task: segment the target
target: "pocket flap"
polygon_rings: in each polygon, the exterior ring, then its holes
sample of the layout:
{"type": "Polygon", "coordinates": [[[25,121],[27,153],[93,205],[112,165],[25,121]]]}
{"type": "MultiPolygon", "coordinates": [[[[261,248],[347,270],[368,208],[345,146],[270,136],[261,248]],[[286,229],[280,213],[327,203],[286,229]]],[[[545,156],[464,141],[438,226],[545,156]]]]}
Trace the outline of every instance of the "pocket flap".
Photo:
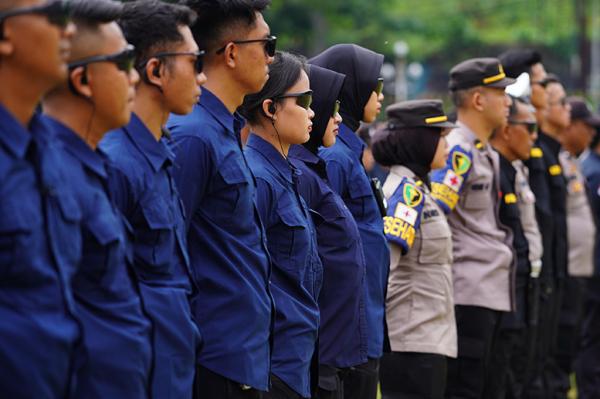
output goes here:
{"type": "Polygon", "coordinates": [[[290,211],[289,209],[277,209],[277,213],[282,222],[286,225],[290,227],[295,227],[306,228],[306,222],[302,218],[297,212],[290,211]]]}
{"type": "Polygon", "coordinates": [[[114,218],[108,218],[102,215],[97,215],[99,216],[89,221],[88,228],[90,232],[102,246],[105,246],[112,242],[118,241],[122,233],[121,229],[122,225],[119,221],[114,218]]]}
{"type": "Polygon", "coordinates": [[[171,212],[169,208],[164,203],[157,201],[154,198],[151,202],[142,206],[142,211],[149,227],[154,230],[161,229],[171,229],[174,224],[172,219],[170,216],[171,212]]]}
{"type": "Polygon", "coordinates": [[[246,177],[243,171],[238,163],[231,161],[224,161],[219,167],[219,173],[227,184],[239,184],[247,182],[246,177]]]}

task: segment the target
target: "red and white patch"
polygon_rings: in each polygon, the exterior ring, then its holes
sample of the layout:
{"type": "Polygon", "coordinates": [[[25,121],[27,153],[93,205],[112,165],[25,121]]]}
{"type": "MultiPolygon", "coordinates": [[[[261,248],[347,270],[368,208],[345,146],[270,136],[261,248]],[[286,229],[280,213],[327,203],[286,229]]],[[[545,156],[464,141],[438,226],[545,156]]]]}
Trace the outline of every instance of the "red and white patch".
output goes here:
{"type": "Polygon", "coordinates": [[[415,225],[418,215],[418,211],[402,203],[398,203],[395,210],[394,217],[400,219],[413,226],[415,225]]]}
{"type": "Polygon", "coordinates": [[[447,186],[456,192],[459,192],[464,180],[461,176],[457,175],[453,170],[448,170],[446,173],[445,178],[444,176],[443,184],[447,186]]]}

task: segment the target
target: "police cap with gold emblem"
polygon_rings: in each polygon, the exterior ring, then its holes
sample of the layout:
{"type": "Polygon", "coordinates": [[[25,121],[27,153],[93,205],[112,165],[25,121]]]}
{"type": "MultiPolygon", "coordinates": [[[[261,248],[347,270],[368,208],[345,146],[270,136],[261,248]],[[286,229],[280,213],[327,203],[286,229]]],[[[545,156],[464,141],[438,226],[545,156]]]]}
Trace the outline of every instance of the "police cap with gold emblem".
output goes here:
{"type": "Polygon", "coordinates": [[[462,62],[452,68],[450,72],[450,78],[448,87],[452,91],[467,89],[478,86],[498,88],[503,88],[515,82],[515,79],[507,77],[505,73],[502,65],[497,58],[474,58],[462,62]]]}
{"type": "Polygon", "coordinates": [[[392,130],[399,128],[425,127],[448,128],[453,128],[457,126],[450,122],[444,112],[441,100],[411,100],[390,105],[386,109],[386,113],[389,120],[388,127],[392,130]]]}

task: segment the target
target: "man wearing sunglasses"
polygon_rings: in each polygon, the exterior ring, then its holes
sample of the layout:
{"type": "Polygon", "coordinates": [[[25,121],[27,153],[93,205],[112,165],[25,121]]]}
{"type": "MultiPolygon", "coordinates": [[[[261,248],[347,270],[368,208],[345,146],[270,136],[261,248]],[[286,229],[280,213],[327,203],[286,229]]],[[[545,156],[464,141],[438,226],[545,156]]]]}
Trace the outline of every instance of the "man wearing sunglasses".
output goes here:
{"type": "Polygon", "coordinates": [[[174,157],[166,142],[170,138],[164,126],[170,113],[181,115],[189,114],[200,98],[200,87],[207,80],[202,71],[203,55],[193,38],[190,28],[197,15],[186,6],[165,3],[157,0],[142,0],[125,4],[123,14],[119,22],[129,43],[135,45],[135,65],[142,79],[137,87],[132,118],[129,124],[108,134],[99,146],[110,158],[117,170],[109,180],[110,189],[120,209],[134,230],[135,239],[133,244],[136,274],[147,313],[153,322],[154,361],[152,380],[152,398],[169,398],[192,399],[197,349],[200,345],[200,333],[193,320],[190,305],[195,289],[190,271],[183,208],[173,177],[174,157]]]}
{"type": "Polygon", "coordinates": [[[96,151],[97,143],[107,131],[127,123],[130,114],[135,83],[138,79],[137,73],[130,68],[133,60],[131,50],[115,21],[122,13],[122,4],[109,0],[76,0],[71,3],[77,32],[72,41],[72,49],[68,80],[47,94],[43,101],[44,112],[55,133],[55,139],[61,142],[66,153],[61,162],[67,165],[69,172],[64,183],[72,187],[81,208],[82,261],[73,278],[73,288],[78,314],[84,333],[82,343],[84,354],[76,376],[77,386],[73,397],[92,398],[121,397],[147,399],[152,352],[151,343],[151,324],[144,314],[137,288],[131,278],[132,272],[126,223],[111,200],[107,189],[108,177],[112,172],[103,155],[96,151]]]}
{"type": "Polygon", "coordinates": [[[76,29],[69,21],[69,11],[64,4],[39,0],[0,1],[0,197],[0,320],[0,365],[0,392],[3,397],[18,398],[66,398],[74,386],[72,378],[81,330],[75,316],[75,306],[69,278],[80,257],[79,210],[70,191],[59,179],[65,174],[63,164],[50,164],[64,155],[48,140],[49,128],[34,111],[44,93],[66,79],[67,59],[70,49],[69,39],[76,29]]]}
{"type": "Polygon", "coordinates": [[[187,3],[199,16],[192,30],[196,42],[205,52],[205,70],[208,80],[204,87],[201,101],[188,116],[171,115],[167,124],[174,138],[171,146],[176,156],[174,176],[185,207],[191,269],[199,290],[192,309],[203,337],[203,346],[198,358],[197,387],[199,397],[209,399],[256,398],[269,388],[270,348],[273,308],[269,287],[270,263],[266,247],[264,230],[255,205],[255,181],[241,148],[240,133],[244,120],[235,112],[247,94],[259,92],[268,79],[269,64],[273,61],[275,42],[261,13],[269,4],[269,0],[191,0],[187,3]]]}
{"type": "Polygon", "coordinates": [[[535,219],[534,203],[535,199],[519,166],[518,162],[529,159],[532,147],[537,137],[537,126],[534,114],[534,108],[520,99],[512,97],[507,123],[496,130],[489,142],[498,153],[500,161],[500,202],[499,213],[501,222],[513,232],[512,244],[516,258],[515,300],[516,306],[513,312],[502,314],[496,346],[492,356],[490,373],[495,378],[490,378],[490,399],[515,395],[520,398],[524,381],[531,371],[528,341],[528,318],[527,293],[532,264],[541,262],[541,236],[536,224],[534,238],[530,235],[526,225],[527,217],[535,219]]]}

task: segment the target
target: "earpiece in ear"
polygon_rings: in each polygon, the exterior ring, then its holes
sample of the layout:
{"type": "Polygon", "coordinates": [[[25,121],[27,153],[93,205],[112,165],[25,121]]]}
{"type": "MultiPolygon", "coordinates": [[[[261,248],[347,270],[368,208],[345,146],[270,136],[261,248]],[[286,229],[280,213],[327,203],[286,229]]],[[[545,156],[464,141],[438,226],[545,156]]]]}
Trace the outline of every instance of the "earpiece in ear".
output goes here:
{"type": "Polygon", "coordinates": [[[269,107],[268,109],[271,114],[275,114],[276,112],[276,105],[275,103],[271,103],[270,105],[269,103],[269,107]]]}
{"type": "Polygon", "coordinates": [[[152,72],[152,75],[157,78],[160,78],[160,64],[159,64],[155,66],[152,72]]]}
{"type": "Polygon", "coordinates": [[[84,70],[81,76],[80,83],[83,85],[87,85],[88,83],[87,72],[88,71],[84,69],[84,70]]]}

